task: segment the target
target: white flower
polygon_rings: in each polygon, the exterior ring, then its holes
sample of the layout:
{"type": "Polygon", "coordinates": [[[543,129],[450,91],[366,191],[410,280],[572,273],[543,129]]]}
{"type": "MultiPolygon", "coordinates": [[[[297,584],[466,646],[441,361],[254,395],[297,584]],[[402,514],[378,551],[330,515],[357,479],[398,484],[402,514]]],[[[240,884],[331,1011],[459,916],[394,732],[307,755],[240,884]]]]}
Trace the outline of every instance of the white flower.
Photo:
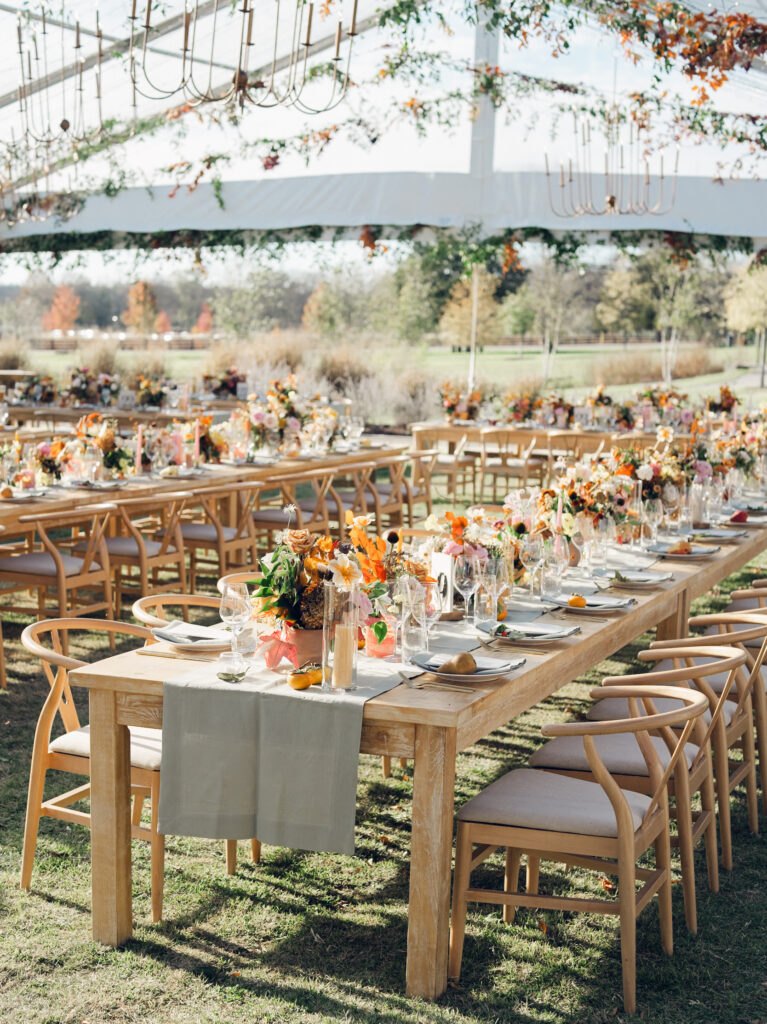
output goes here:
{"type": "Polygon", "coordinates": [[[352,527],[360,530],[364,530],[373,522],[373,516],[369,513],[364,515],[359,515],[354,517],[352,521],[352,527]]]}
{"type": "Polygon", "coordinates": [[[432,512],[425,521],[424,526],[425,530],[435,532],[443,530],[443,525],[437,515],[432,512]]]}
{"type": "Polygon", "coordinates": [[[652,467],[650,465],[644,464],[638,468],[637,472],[637,476],[640,480],[647,481],[651,480],[654,475],[652,467]]]}
{"type": "Polygon", "coordinates": [[[358,563],[342,552],[338,552],[335,558],[327,564],[332,573],[333,582],[339,590],[347,591],[355,584],[361,581],[362,577],[362,573],[358,563]]]}

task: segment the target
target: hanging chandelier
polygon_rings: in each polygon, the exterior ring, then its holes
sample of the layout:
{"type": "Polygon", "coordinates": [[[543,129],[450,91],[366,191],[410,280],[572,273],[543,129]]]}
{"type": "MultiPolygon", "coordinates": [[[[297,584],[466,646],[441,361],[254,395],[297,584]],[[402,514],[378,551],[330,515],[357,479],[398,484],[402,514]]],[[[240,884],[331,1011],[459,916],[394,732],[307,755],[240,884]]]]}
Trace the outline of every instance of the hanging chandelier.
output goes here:
{"type": "Polygon", "coordinates": [[[573,111],[573,144],[566,163],[560,161],[557,186],[553,186],[548,154],[544,155],[549,202],[554,215],[565,219],[585,216],[664,215],[673,208],[676,198],[679,152],[677,148],[671,178],[665,171],[663,154],[659,156],[658,173],[651,173],[650,160],[651,145],[648,133],[614,102],[606,113],[601,130],[593,134],[603,136],[603,145],[592,141],[592,121],[573,111]]]}
{"type": "Polygon", "coordinates": [[[331,110],[343,100],[348,88],[352,49],[357,30],[357,4],[354,0],[347,31],[339,19],[332,34],[318,37],[314,3],[303,0],[274,0],[268,6],[252,0],[241,0],[234,11],[229,0],[191,0],[185,0],[183,14],[157,24],[158,0],[147,0],[141,25],[136,0],[131,0],[129,64],[135,111],[139,96],[149,99],[177,99],[195,106],[210,104],[263,107],[289,106],[311,115],[331,110]],[[179,33],[179,68],[170,82],[162,82],[163,69],[152,67],[151,41],[159,33],[166,34],[171,27],[179,33]],[[269,39],[269,58],[263,67],[254,67],[255,45],[269,39]],[[326,50],[333,52],[327,64],[312,64],[309,57],[326,50]],[[229,70],[229,80],[220,81],[219,68],[229,70]]]}

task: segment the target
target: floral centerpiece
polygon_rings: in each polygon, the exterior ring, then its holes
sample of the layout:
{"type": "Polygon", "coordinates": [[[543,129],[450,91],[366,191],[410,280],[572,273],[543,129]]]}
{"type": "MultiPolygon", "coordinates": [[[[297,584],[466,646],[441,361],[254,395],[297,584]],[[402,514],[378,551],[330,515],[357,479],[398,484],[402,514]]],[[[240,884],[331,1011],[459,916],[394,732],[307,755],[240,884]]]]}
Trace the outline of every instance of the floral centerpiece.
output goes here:
{"type": "Polygon", "coordinates": [[[630,431],[634,429],[635,425],[635,419],[633,410],[631,405],[627,403],[616,403],[614,406],[614,418],[616,427],[620,430],[630,431]]]}
{"type": "Polygon", "coordinates": [[[481,390],[475,389],[465,394],[454,384],[447,382],[439,387],[441,403],[447,418],[451,420],[456,419],[464,421],[475,420],[479,412],[483,396],[481,390]]]}
{"type": "Polygon", "coordinates": [[[638,392],[638,398],[642,401],[649,402],[658,412],[662,412],[667,409],[681,407],[688,397],[686,393],[683,393],[671,388],[665,388],[659,385],[655,385],[638,392]]]}
{"type": "Polygon", "coordinates": [[[136,401],[139,406],[160,408],[164,403],[169,390],[169,384],[165,379],[149,378],[139,374],[135,381],[136,401]]]}
{"type": "Polygon", "coordinates": [[[319,403],[312,406],[304,425],[302,433],[302,439],[307,447],[319,450],[326,451],[333,446],[334,440],[338,432],[338,414],[328,403],[319,403]]]}
{"type": "Polygon", "coordinates": [[[56,398],[56,388],[52,377],[33,374],[16,383],[15,388],[16,394],[19,401],[37,404],[52,404],[56,398]]]}
{"type": "Polygon", "coordinates": [[[190,421],[183,425],[184,442],[193,444],[196,436],[196,422],[199,422],[199,454],[202,461],[209,463],[219,463],[226,443],[213,423],[213,416],[199,416],[197,421],[190,421]]]}
{"type": "Polygon", "coordinates": [[[559,395],[552,395],[547,401],[551,407],[554,418],[555,425],[561,428],[571,426],[574,418],[574,406],[559,395]]]}
{"type": "Polygon", "coordinates": [[[94,374],[86,367],[76,368],[71,371],[70,381],[64,394],[74,405],[87,404],[99,404],[107,406],[113,404],[116,400],[120,390],[119,378],[115,375],[103,373],[94,374]]]}
{"type": "Polygon", "coordinates": [[[58,437],[50,441],[44,441],[36,444],[34,455],[36,470],[42,484],[60,480],[62,469],[61,461],[65,448],[64,442],[58,437]]]}
{"type": "Polygon", "coordinates": [[[615,404],[610,396],[606,394],[605,385],[600,384],[587,397],[586,404],[591,407],[609,407],[615,404]]]}
{"type": "Polygon", "coordinates": [[[220,398],[236,397],[238,385],[246,382],[246,376],[241,374],[235,366],[232,366],[227,369],[222,371],[217,374],[207,374],[203,376],[203,381],[216,396],[220,398]]]}
{"type": "Polygon", "coordinates": [[[523,422],[531,419],[534,411],[540,407],[541,402],[539,394],[535,391],[526,391],[521,394],[510,391],[504,396],[504,417],[507,422],[523,422]]]}
{"type": "Polygon", "coordinates": [[[283,380],[276,379],[271,382],[264,399],[253,396],[248,403],[247,410],[250,434],[250,453],[268,446],[273,447],[289,448],[298,444],[302,428],[311,412],[311,403],[299,394],[296,377],[291,374],[283,380]]]}
{"type": "Polygon", "coordinates": [[[728,385],[721,385],[719,391],[719,395],[718,399],[707,399],[707,407],[711,412],[720,414],[731,412],[738,403],[737,398],[728,385]]]}
{"type": "Polygon", "coordinates": [[[103,468],[113,477],[119,478],[124,477],[134,464],[134,456],[118,442],[117,426],[116,421],[104,420],[101,414],[96,412],[82,418],[76,426],[75,431],[77,436],[83,444],[92,446],[100,450],[103,468]]]}

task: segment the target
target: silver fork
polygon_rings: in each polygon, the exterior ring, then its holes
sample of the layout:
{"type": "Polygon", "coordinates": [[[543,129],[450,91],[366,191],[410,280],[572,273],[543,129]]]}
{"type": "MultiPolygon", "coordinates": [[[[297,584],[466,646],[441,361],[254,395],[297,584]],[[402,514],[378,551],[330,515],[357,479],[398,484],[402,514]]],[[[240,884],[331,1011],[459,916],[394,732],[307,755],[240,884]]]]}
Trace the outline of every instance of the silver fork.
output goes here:
{"type": "Polygon", "coordinates": [[[460,693],[474,693],[475,689],[471,687],[459,685],[455,685],[437,680],[420,683],[418,683],[402,672],[398,672],[399,676],[406,687],[413,689],[437,689],[460,693]]]}

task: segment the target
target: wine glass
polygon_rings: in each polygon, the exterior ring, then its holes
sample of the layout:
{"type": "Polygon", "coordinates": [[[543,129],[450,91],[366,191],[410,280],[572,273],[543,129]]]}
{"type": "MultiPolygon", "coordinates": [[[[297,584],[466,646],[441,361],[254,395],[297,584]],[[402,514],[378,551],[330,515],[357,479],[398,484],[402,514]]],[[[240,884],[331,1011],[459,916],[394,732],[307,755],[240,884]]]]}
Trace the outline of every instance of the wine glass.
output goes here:
{"type": "Polygon", "coordinates": [[[443,611],[443,596],[438,583],[431,581],[423,584],[424,594],[424,605],[426,628],[427,644],[428,649],[429,639],[436,624],[440,619],[443,611]]]}
{"type": "Polygon", "coordinates": [[[663,493],[663,502],[667,518],[667,529],[670,534],[677,534],[679,529],[678,517],[681,501],[681,494],[679,489],[673,484],[667,484],[663,493]]]}
{"type": "Polygon", "coordinates": [[[544,551],[542,538],[537,534],[526,534],[522,541],[520,552],[520,560],[530,575],[530,592],[533,597],[535,593],[535,581],[536,573],[543,560],[544,551]]]}
{"type": "Polygon", "coordinates": [[[479,583],[479,573],[474,559],[465,555],[456,557],[454,569],[454,587],[462,595],[464,603],[464,615],[468,617],[469,606],[472,596],[475,592],[479,583]]]}
{"type": "Polygon", "coordinates": [[[650,530],[650,547],[655,546],[658,541],[658,530],[663,520],[664,512],[663,503],[660,499],[654,498],[648,498],[643,503],[643,511],[644,519],[650,530]]]}
{"type": "Polygon", "coordinates": [[[219,659],[225,664],[225,669],[217,674],[226,681],[238,681],[243,678],[247,671],[247,666],[239,651],[238,640],[240,634],[252,615],[252,608],[248,586],[243,582],[226,582],[222,589],[220,605],[220,615],[222,622],[229,626],[232,634],[231,650],[222,654],[219,659]]]}

